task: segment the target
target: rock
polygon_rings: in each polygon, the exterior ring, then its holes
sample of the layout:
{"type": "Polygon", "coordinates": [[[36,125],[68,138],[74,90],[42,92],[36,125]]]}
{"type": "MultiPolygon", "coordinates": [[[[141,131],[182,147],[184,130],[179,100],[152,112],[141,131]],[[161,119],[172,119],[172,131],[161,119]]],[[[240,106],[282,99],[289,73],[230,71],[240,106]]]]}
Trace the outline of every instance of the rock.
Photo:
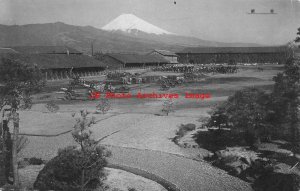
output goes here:
{"type": "Polygon", "coordinates": [[[252,177],[247,176],[245,179],[249,182],[251,182],[251,183],[255,182],[255,179],[252,177]]]}
{"type": "Polygon", "coordinates": [[[210,152],[206,155],[210,158],[214,156],[214,153],[210,152]]]}
{"type": "Polygon", "coordinates": [[[234,167],[236,168],[231,168],[233,169],[229,172],[232,174],[236,176],[240,175],[242,171],[243,170],[239,167],[234,167]]]}
{"type": "Polygon", "coordinates": [[[246,164],[243,164],[239,167],[241,167],[242,171],[244,171],[248,168],[250,167],[250,166],[246,164]]]}
{"type": "Polygon", "coordinates": [[[251,159],[252,158],[246,157],[241,157],[240,160],[245,163],[245,164],[250,165],[252,164],[251,159]]]}

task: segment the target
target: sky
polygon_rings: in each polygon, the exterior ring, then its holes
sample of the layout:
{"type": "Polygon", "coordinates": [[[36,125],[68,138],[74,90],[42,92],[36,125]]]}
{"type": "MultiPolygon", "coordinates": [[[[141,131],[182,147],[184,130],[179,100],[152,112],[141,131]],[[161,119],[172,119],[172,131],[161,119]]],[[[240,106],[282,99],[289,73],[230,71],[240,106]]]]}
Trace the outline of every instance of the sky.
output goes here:
{"type": "Polygon", "coordinates": [[[0,0],[0,24],[12,25],[16,24],[19,25],[41,23],[63,22],[68,24],[84,26],[88,25],[100,28],[118,16],[125,13],[130,13],[150,23],[168,31],[180,35],[197,37],[206,40],[225,42],[245,42],[272,45],[284,44],[292,40],[296,37],[297,30],[300,26],[300,0],[176,0],[176,6],[173,0],[0,0]],[[252,8],[257,12],[269,12],[273,8],[276,14],[248,14],[252,8]]]}

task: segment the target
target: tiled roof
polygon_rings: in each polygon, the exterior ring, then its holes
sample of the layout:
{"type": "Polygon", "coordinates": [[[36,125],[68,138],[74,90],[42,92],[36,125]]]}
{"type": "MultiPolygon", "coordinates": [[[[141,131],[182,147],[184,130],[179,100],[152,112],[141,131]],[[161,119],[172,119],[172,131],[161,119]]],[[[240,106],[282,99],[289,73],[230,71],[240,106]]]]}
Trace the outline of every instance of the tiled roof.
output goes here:
{"type": "Polygon", "coordinates": [[[123,63],[168,63],[170,62],[166,60],[159,56],[151,55],[132,54],[130,53],[124,54],[126,53],[110,53],[105,55],[113,58],[123,63]]]}
{"type": "Polygon", "coordinates": [[[173,52],[166,50],[159,50],[155,49],[155,50],[151,52],[156,52],[164,56],[177,56],[175,57],[179,56],[177,55],[173,52]]]}
{"type": "MultiPolygon", "coordinates": [[[[108,65],[104,63],[91,57],[85,55],[75,54],[68,55],[66,54],[12,54],[5,54],[7,55],[1,54],[0,56],[17,60],[19,60],[22,62],[31,64],[35,64],[41,68],[42,69],[49,69],[70,68],[80,68],[101,67],[105,67],[108,65]]],[[[0,65],[1,63],[1,58],[0,60],[0,65]]]]}
{"type": "Polygon", "coordinates": [[[183,53],[268,53],[281,52],[285,52],[286,48],[287,47],[281,46],[277,46],[279,47],[201,47],[189,48],[183,49],[183,50],[178,52],[178,54],[183,53]]]}
{"type": "Polygon", "coordinates": [[[82,53],[78,51],[73,48],[72,48],[65,46],[18,46],[14,47],[9,47],[11,48],[17,52],[24,54],[68,54],[66,53],[73,54],[80,54],[82,53]]]}

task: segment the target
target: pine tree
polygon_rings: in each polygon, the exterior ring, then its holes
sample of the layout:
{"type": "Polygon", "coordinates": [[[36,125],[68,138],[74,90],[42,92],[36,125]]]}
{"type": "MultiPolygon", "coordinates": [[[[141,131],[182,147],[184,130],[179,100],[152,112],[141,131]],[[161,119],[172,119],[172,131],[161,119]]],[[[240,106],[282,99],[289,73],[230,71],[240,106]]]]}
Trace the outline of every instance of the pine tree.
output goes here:
{"type": "Polygon", "coordinates": [[[21,63],[12,58],[2,58],[2,64],[0,67],[0,83],[5,86],[1,87],[0,96],[0,112],[6,107],[8,107],[10,112],[9,119],[13,121],[14,128],[13,137],[12,158],[13,164],[14,184],[15,188],[19,186],[17,164],[17,145],[19,129],[19,118],[18,109],[30,109],[32,104],[30,96],[32,92],[40,90],[45,84],[44,76],[41,72],[37,66],[29,65],[25,63],[21,63]]]}

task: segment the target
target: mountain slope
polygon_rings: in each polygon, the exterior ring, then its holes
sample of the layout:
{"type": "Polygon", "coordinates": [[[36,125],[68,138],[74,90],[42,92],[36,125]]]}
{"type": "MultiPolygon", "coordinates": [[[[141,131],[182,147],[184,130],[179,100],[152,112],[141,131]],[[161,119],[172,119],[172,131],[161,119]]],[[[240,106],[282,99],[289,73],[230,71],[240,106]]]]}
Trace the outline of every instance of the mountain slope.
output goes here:
{"type": "Polygon", "coordinates": [[[146,33],[138,30],[131,30],[130,33],[119,31],[112,32],[99,29],[89,26],[75,26],[57,22],[58,23],[35,24],[6,26],[8,25],[0,25],[0,47],[20,46],[47,45],[66,45],[89,54],[91,53],[91,44],[93,44],[94,52],[148,52],[154,49],[165,49],[173,51],[179,51],[186,47],[195,46],[231,46],[235,44],[220,43],[208,41],[204,41],[193,37],[183,37],[174,35],[164,34],[159,35],[146,33]]]}
{"type": "Polygon", "coordinates": [[[66,45],[87,53],[91,53],[91,45],[93,42],[94,52],[100,51],[105,52],[120,52],[129,51],[146,52],[152,49],[158,48],[162,48],[174,50],[182,49],[184,47],[173,47],[169,45],[145,39],[141,39],[120,34],[116,34],[88,26],[85,27],[68,25],[63,23],[57,22],[59,23],[36,24],[24,25],[20,26],[14,25],[15,26],[0,25],[0,47],[19,46],[49,45],[66,45]]]}

